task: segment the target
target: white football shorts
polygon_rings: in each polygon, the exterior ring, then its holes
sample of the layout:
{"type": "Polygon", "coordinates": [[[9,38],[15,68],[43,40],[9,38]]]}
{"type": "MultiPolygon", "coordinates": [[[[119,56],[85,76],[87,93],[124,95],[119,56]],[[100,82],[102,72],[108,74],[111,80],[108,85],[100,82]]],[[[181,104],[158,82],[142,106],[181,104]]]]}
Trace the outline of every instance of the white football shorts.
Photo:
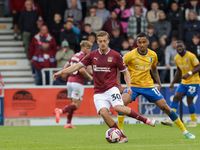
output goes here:
{"type": "Polygon", "coordinates": [[[80,100],[82,100],[84,91],[84,86],[82,84],[74,82],[67,82],[67,88],[68,94],[68,98],[72,98],[80,100]]]}
{"type": "Polygon", "coordinates": [[[124,106],[124,103],[121,96],[119,89],[117,87],[113,87],[103,93],[98,94],[94,94],[94,101],[97,112],[99,114],[100,109],[105,107],[105,109],[106,107],[109,111],[111,104],[113,108],[117,105],[121,105],[124,106]]]}

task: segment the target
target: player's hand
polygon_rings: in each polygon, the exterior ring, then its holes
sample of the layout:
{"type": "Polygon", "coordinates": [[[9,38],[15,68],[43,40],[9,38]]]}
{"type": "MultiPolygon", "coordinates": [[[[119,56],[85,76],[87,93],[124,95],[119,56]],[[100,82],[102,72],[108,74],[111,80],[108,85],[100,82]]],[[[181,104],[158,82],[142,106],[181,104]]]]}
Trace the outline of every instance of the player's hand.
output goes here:
{"type": "Polygon", "coordinates": [[[160,92],[161,89],[161,84],[157,86],[157,88],[160,92]]]}
{"type": "Polygon", "coordinates": [[[125,89],[121,86],[119,86],[120,94],[122,94],[124,90],[125,89]]]}
{"type": "Polygon", "coordinates": [[[93,77],[91,75],[89,78],[89,81],[92,81],[93,79],[93,77]]]}
{"type": "Polygon", "coordinates": [[[127,93],[131,95],[132,95],[132,91],[131,88],[127,88],[127,93]]]}
{"type": "Polygon", "coordinates": [[[169,87],[169,91],[172,92],[174,88],[174,84],[171,84],[169,87]]]}
{"type": "Polygon", "coordinates": [[[187,79],[189,76],[189,74],[187,73],[181,77],[183,78],[181,79],[187,79]]]}
{"type": "Polygon", "coordinates": [[[53,79],[56,80],[57,77],[61,76],[61,71],[58,72],[57,72],[53,75],[53,79]]]}

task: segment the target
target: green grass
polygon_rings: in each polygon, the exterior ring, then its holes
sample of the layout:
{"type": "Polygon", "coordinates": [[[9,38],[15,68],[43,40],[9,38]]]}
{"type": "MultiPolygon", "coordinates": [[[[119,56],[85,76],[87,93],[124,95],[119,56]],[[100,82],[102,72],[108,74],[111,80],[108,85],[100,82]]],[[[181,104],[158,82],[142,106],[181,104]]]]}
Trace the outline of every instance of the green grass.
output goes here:
{"type": "Polygon", "coordinates": [[[97,150],[148,150],[200,150],[200,132],[199,128],[200,124],[195,128],[188,128],[188,130],[196,136],[196,139],[190,140],[185,138],[180,130],[177,126],[170,127],[157,124],[156,127],[152,127],[142,124],[124,125],[124,131],[128,138],[130,142],[121,144],[117,143],[112,144],[107,142],[105,138],[105,133],[108,128],[106,125],[98,125],[76,126],[76,129],[66,129],[62,126],[44,126],[34,127],[30,126],[24,127],[0,127],[0,150],[7,150],[30,149],[53,149],[51,150],[60,149],[77,149],[82,150],[84,149],[97,150]]]}

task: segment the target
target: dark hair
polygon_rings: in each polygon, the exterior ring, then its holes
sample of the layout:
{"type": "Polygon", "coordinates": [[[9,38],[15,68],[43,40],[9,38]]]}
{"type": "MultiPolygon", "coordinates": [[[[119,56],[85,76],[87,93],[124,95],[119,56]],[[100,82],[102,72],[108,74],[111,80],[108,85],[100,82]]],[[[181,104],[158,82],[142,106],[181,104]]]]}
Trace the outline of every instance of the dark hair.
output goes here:
{"type": "Polygon", "coordinates": [[[96,38],[96,35],[92,33],[88,35],[88,37],[93,36],[96,38]]]}
{"type": "Polygon", "coordinates": [[[69,20],[67,20],[65,24],[69,22],[71,22],[73,25],[73,22],[69,20]]]}
{"type": "Polygon", "coordinates": [[[134,9],[135,7],[139,7],[141,10],[141,6],[139,5],[134,5],[134,9]]]}
{"type": "Polygon", "coordinates": [[[97,6],[93,5],[89,7],[91,8],[89,9],[97,9],[97,6]]]}
{"type": "Polygon", "coordinates": [[[137,35],[137,39],[140,37],[146,37],[149,41],[149,38],[147,34],[143,32],[142,32],[137,35]]]}
{"type": "Polygon", "coordinates": [[[86,26],[90,26],[91,28],[91,24],[87,24],[89,23],[83,25],[86,26]]]}
{"type": "Polygon", "coordinates": [[[134,39],[134,37],[133,36],[129,36],[128,39],[134,39]]]}
{"type": "Polygon", "coordinates": [[[200,39],[200,34],[199,33],[195,33],[194,35],[193,33],[193,38],[196,37],[200,39]]]}
{"type": "Polygon", "coordinates": [[[172,37],[171,39],[171,43],[173,41],[177,41],[178,39],[176,37],[172,37]]]}
{"type": "Polygon", "coordinates": [[[184,46],[184,42],[182,40],[178,40],[176,44],[183,44],[184,46]]]}
{"type": "Polygon", "coordinates": [[[147,27],[147,29],[154,29],[154,25],[153,24],[149,24],[147,27]]]}
{"type": "Polygon", "coordinates": [[[104,3],[104,0],[98,0],[97,3],[101,1],[104,3]]]}

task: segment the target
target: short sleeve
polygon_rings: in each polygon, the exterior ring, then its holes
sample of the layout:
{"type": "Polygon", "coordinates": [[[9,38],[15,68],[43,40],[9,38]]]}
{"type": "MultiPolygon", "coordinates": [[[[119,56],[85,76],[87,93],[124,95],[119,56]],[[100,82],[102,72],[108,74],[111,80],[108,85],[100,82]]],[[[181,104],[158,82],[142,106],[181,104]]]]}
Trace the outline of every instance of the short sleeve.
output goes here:
{"type": "Polygon", "coordinates": [[[90,53],[84,57],[80,62],[82,65],[86,67],[86,66],[91,65],[91,59],[92,61],[91,57],[92,59],[92,53],[90,53]]]}
{"type": "Polygon", "coordinates": [[[192,54],[190,58],[191,62],[193,66],[197,66],[199,64],[199,60],[197,59],[196,55],[192,54]]]}
{"type": "Polygon", "coordinates": [[[156,66],[156,65],[158,62],[158,58],[156,53],[154,53],[154,59],[152,63],[152,66],[156,66]]]}
{"type": "Polygon", "coordinates": [[[126,66],[127,66],[131,57],[131,52],[129,52],[125,54],[123,58],[123,60],[126,66]]]}
{"type": "Polygon", "coordinates": [[[125,64],[124,64],[122,56],[119,54],[117,54],[116,57],[116,63],[118,68],[120,72],[123,72],[127,69],[125,64]]]}

